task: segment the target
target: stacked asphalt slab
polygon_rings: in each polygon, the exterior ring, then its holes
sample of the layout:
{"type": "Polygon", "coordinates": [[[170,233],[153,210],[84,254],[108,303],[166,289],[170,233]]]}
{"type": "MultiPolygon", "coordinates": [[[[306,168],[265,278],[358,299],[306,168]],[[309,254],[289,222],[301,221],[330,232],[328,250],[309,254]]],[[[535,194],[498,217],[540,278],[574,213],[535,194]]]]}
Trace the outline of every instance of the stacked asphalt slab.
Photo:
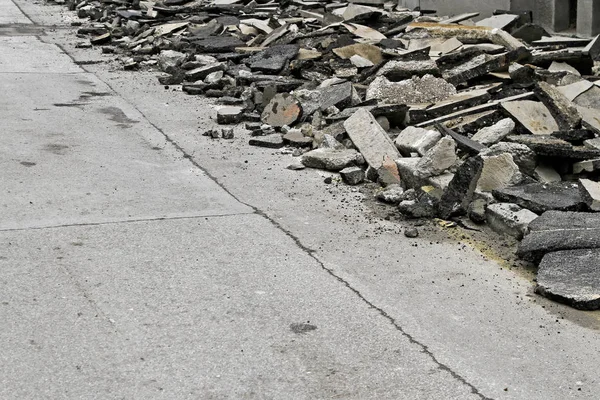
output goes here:
{"type": "MultiPolygon", "coordinates": [[[[218,103],[217,122],[224,125],[244,123],[251,145],[272,148],[290,147],[298,158],[290,169],[318,168],[337,172],[349,186],[369,181],[380,183],[377,199],[394,205],[406,218],[467,218],[520,240],[519,256],[539,264],[538,293],[582,309],[600,309],[600,214],[600,152],[600,82],[595,74],[595,61],[600,60],[600,39],[553,36],[532,22],[529,13],[512,14],[500,11],[490,18],[474,22],[475,13],[441,18],[428,12],[402,9],[395,3],[378,0],[323,1],[165,0],[161,2],[118,0],[96,1],[66,2],[83,20],[77,34],[90,40],[81,47],[100,47],[104,53],[115,53],[125,69],[154,68],[162,71],[157,80],[164,85],[180,85],[185,93],[213,98],[218,103]]],[[[212,138],[233,138],[232,128],[204,132],[212,138]]]]}

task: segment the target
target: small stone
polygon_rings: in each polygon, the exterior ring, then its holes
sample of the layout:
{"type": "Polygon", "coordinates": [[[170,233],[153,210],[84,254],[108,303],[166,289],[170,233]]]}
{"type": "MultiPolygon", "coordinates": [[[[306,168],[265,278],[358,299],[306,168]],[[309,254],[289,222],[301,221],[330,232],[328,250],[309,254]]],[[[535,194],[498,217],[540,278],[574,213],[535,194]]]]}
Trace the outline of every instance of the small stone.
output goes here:
{"type": "Polygon", "coordinates": [[[388,186],[377,194],[377,199],[383,202],[391,204],[397,204],[401,202],[403,198],[404,191],[400,185],[396,184],[397,185],[390,185],[388,186]]]}
{"type": "Polygon", "coordinates": [[[176,70],[182,65],[186,58],[186,54],[177,51],[171,50],[162,50],[158,57],[158,67],[163,71],[168,73],[172,73],[176,70]]]}
{"type": "Polygon", "coordinates": [[[324,179],[324,183],[327,184],[331,184],[333,181],[332,177],[330,176],[325,178],[324,179]]]}
{"type": "Polygon", "coordinates": [[[404,233],[405,237],[410,238],[416,238],[419,236],[419,232],[417,228],[415,227],[404,228],[404,233]]]}
{"type": "Polygon", "coordinates": [[[515,204],[507,203],[496,203],[488,206],[486,210],[486,220],[489,226],[496,232],[514,237],[520,240],[526,232],[530,223],[538,217],[536,214],[515,204]]]}
{"type": "Polygon", "coordinates": [[[252,146],[262,147],[269,148],[276,148],[274,149],[280,148],[284,146],[284,142],[282,136],[279,134],[272,134],[264,136],[258,136],[250,139],[249,144],[252,146]]]}
{"type": "Polygon", "coordinates": [[[240,107],[221,107],[217,112],[217,124],[235,124],[241,122],[243,114],[243,109],[240,107]]]}
{"type": "Polygon", "coordinates": [[[512,133],[515,127],[515,123],[511,118],[506,118],[502,120],[491,126],[483,128],[476,133],[472,138],[472,140],[476,141],[486,146],[490,146],[499,142],[507,136],[512,133]]]}
{"type": "Polygon", "coordinates": [[[483,224],[486,220],[486,216],[485,214],[487,203],[484,199],[476,199],[469,205],[468,210],[468,215],[471,221],[478,224],[483,224]]]}
{"type": "Polygon", "coordinates": [[[287,93],[281,93],[275,95],[267,105],[262,113],[261,120],[265,123],[275,127],[280,127],[286,125],[290,126],[300,117],[301,109],[299,102],[295,98],[295,97],[287,93]]]}
{"type": "Polygon", "coordinates": [[[357,185],[363,182],[365,178],[365,172],[359,167],[347,167],[340,171],[340,174],[344,182],[349,185],[357,185]]]}
{"type": "Polygon", "coordinates": [[[289,164],[286,168],[290,170],[302,170],[306,168],[306,166],[299,162],[294,162],[290,164],[289,164]]]}
{"type": "Polygon", "coordinates": [[[530,148],[523,144],[506,142],[501,142],[490,147],[484,150],[479,154],[482,156],[492,156],[507,153],[511,154],[513,157],[513,161],[518,165],[520,170],[524,173],[531,176],[534,172],[537,162],[537,158],[535,153],[530,148]]]}
{"type": "Polygon", "coordinates": [[[233,139],[234,137],[234,129],[232,128],[224,128],[221,130],[222,138],[225,139],[233,139]]]}

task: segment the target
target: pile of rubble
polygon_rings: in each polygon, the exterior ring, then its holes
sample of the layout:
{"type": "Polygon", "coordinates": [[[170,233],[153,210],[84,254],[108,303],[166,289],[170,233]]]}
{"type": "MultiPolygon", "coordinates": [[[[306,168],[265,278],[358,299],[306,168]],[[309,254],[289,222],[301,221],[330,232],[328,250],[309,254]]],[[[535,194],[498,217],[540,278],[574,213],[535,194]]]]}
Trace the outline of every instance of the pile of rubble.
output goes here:
{"type": "MultiPolygon", "coordinates": [[[[351,0],[344,2],[311,0],[265,1],[258,0],[66,1],[69,7],[91,22],[77,31],[105,53],[118,53],[126,69],[157,66],[163,73],[157,78],[162,85],[180,85],[187,94],[210,96],[222,105],[217,114],[218,124],[244,123],[251,137],[249,145],[273,148],[292,146],[300,160],[289,168],[317,168],[338,172],[346,184],[357,185],[366,180],[380,183],[379,200],[396,205],[404,217],[452,219],[467,216],[475,223],[487,223],[495,230],[522,240],[518,255],[539,264],[538,292],[582,309],[600,309],[600,240],[596,234],[600,223],[600,197],[600,84],[596,82],[594,62],[600,59],[600,40],[553,36],[531,22],[530,15],[503,13],[473,23],[474,14],[444,17],[399,8],[397,4],[382,0],[351,0]]],[[[212,137],[233,138],[233,129],[205,132],[212,137]]]]}

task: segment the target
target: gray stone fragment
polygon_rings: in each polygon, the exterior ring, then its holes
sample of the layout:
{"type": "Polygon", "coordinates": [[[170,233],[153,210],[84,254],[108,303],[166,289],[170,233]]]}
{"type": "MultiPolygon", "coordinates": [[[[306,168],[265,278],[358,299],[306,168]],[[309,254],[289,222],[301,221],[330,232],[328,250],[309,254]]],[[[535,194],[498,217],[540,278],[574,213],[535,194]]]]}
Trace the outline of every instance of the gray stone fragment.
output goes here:
{"type": "Polygon", "coordinates": [[[186,54],[177,51],[171,50],[162,50],[158,57],[158,66],[162,71],[173,74],[182,64],[186,58],[186,54]]]}
{"type": "Polygon", "coordinates": [[[458,168],[452,180],[442,195],[439,205],[439,214],[441,218],[446,219],[454,215],[461,215],[466,213],[469,205],[472,201],[473,195],[482,172],[484,163],[482,157],[476,156],[468,159],[458,168]]]}
{"type": "Polygon", "coordinates": [[[588,248],[600,248],[600,214],[596,213],[577,212],[547,211],[529,225],[530,233],[525,236],[517,251],[517,255],[522,258],[530,261],[537,262],[542,258],[544,254],[555,251],[588,248]]]}
{"type": "Polygon", "coordinates": [[[385,157],[388,157],[392,160],[399,158],[400,154],[387,134],[377,122],[372,114],[368,111],[364,109],[358,109],[349,119],[345,121],[344,126],[349,137],[371,167],[378,169],[382,166],[385,157]]]}
{"type": "Polygon", "coordinates": [[[425,179],[418,174],[417,165],[421,159],[420,157],[407,157],[405,158],[400,158],[396,159],[396,163],[402,184],[407,188],[414,188],[422,186],[427,184],[425,179]]]}
{"type": "Polygon", "coordinates": [[[548,71],[553,72],[567,72],[574,75],[579,76],[581,76],[581,73],[576,69],[567,63],[561,62],[553,61],[551,65],[549,66],[548,71]]]}
{"type": "Polygon", "coordinates": [[[193,42],[196,48],[199,52],[214,53],[225,53],[233,50],[237,47],[243,47],[247,45],[238,38],[233,36],[225,35],[223,36],[211,36],[207,38],[198,40],[193,42]]]}
{"type": "Polygon", "coordinates": [[[388,186],[377,194],[377,199],[383,202],[391,204],[399,204],[403,199],[404,191],[401,186],[396,184],[397,185],[390,185],[388,186]]]}
{"type": "Polygon", "coordinates": [[[548,184],[534,183],[504,188],[493,191],[494,197],[503,202],[515,203],[536,213],[539,214],[549,210],[574,211],[584,210],[587,207],[581,195],[579,184],[575,182],[557,182],[548,184]]]}
{"type": "Polygon", "coordinates": [[[275,127],[290,126],[300,117],[302,110],[296,98],[288,93],[281,93],[275,95],[267,105],[264,110],[261,116],[262,123],[268,124],[275,127]]]}
{"type": "Polygon", "coordinates": [[[359,167],[347,167],[340,171],[340,174],[344,182],[349,185],[357,185],[363,182],[365,178],[365,172],[359,167]]]}
{"type": "Polygon", "coordinates": [[[217,112],[217,123],[222,124],[233,124],[241,122],[243,114],[243,109],[240,107],[221,107],[217,112]]]}
{"type": "Polygon", "coordinates": [[[512,155],[508,153],[504,153],[496,156],[482,156],[484,164],[482,172],[477,185],[477,189],[484,192],[491,192],[491,191],[509,186],[515,185],[521,182],[522,178],[519,168],[514,162],[512,155]]]}
{"type": "Polygon", "coordinates": [[[405,237],[410,238],[415,238],[419,236],[419,232],[417,228],[415,227],[409,227],[404,229],[404,233],[405,237]]]}
{"type": "Polygon", "coordinates": [[[487,147],[475,141],[448,128],[441,124],[437,123],[436,128],[442,133],[449,136],[456,141],[457,147],[463,151],[473,155],[479,154],[483,150],[487,149],[487,147]]]}
{"type": "Polygon", "coordinates": [[[523,144],[506,142],[502,142],[492,146],[488,149],[482,151],[479,155],[486,156],[492,156],[507,153],[511,154],[513,156],[513,160],[524,174],[531,175],[533,174],[537,163],[537,158],[535,153],[530,148],[523,144]]]}
{"type": "Polygon", "coordinates": [[[411,60],[407,61],[397,60],[388,61],[383,67],[381,67],[377,73],[378,76],[384,76],[392,81],[398,81],[410,78],[414,76],[423,76],[428,74],[436,76],[439,76],[440,72],[438,67],[434,60],[429,59],[425,60],[411,60]]]}
{"type": "Polygon", "coordinates": [[[536,167],[533,176],[538,182],[542,183],[546,183],[559,182],[562,180],[560,175],[551,165],[545,164],[541,164],[536,167]]]}
{"type": "Polygon", "coordinates": [[[595,310],[600,309],[600,249],[581,249],[577,250],[560,251],[548,254],[543,258],[538,270],[536,292],[553,300],[584,310],[595,310]]]}
{"type": "Polygon", "coordinates": [[[234,137],[234,129],[232,128],[223,128],[221,131],[221,135],[223,139],[233,139],[234,137]]]}
{"type": "Polygon", "coordinates": [[[559,130],[559,126],[549,110],[544,104],[538,102],[527,100],[504,102],[500,105],[534,135],[549,135],[554,132],[559,130]]]}
{"type": "Polygon", "coordinates": [[[456,155],[456,143],[451,137],[445,137],[440,140],[430,149],[427,152],[421,159],[417,165],[417,172],[423,177],[429,177],[441,174],[456,163],[459,159],[456,155]]]}
{"type": "Polygon", "coordinates": [[[283,69],[287,62],[293,59],[298,54],[299,48],[297,45],[274,45],[248,58],[244,62],[253,70],[261,71],[262,72],[276,74],[283,69]]]}
{"type": "Polygon", "coordinates": [[[499,142],[507,136],[514,130],[515,126],[515,122],[509,118],[505,118],[495,124],[491,126],[482,128],[478,132],[473,135],[472,140],[480,143],[486,146],[490,146],[499,142]]]}
{"type": "Polygon", "coordinates": [[[249,140],[249,145],[253,146],[269,148],[282,148],[285,144],[281,135],[282,134],[269,134],[271,135],[253,137],[253,138],[249,140]]]}
{"type": "Polygon", "coordinates": [[[306,153],[302,156],[301,161],[306,167],[323,169],[333,171],[339,171],[350,166],[363,164],[364,160],[363,158],[356,150],[350,149],[343,150],[329,149],[316,149],[306,153]]]}
{"type": "Polygon", "coordinates": [[[213,63],[215,64],[210,64],[196,68],[186,72],[185,76],[187,81],[192,81],[203,80],[210,74],[217,71],[222,71],[226,68],[224,63],[213,63]]]}
{"type": "Polygon", "coordinates": [[[592,211],[600,211],[600,183],[586,179],[580,179],[579,182],[581,186],[581,190],[582,196],[584,200],[588,206],[592,211]]]}
{"type": "Polygon", "coordinates": [[[293,170],[302,170],[306,168],[306,166],[299,162],[293,162],[286,167],[286,169],[293,170]]]}
{"type": "Polygon", "coordinates": [[[431,75],[426,75],[421,78],[415,77],[398,82],[392,82],[382,76],[377,77],[368,87],[366,97],[367,100],[376,99],[389,104],[411,104],[430,103],[444,100],[456,93],[456,88],[441,78],[437,78],[431,75]]]}
{"type": "Polygon", "coordinates": [[[411,153],[417,153],[422,156],[440,140],[442,136],[437,130],[430,130],[409,126],[400,133],[395,140],[395,144],[403,156],[410,156],[411,153]]]}
{"type": "Polygon", "coordinates": [[[283,135],[283,139],[285,143],[291,146],[298,147],[311,147],[313,143],[313,138],[304,136],[299,129],[294,129],[283,135]]]}
{"type": "Polygon", "coordinates": [[[583,172],[593,172],[599,170],[600,170],[600,159],[589,159],[591,160],[586,160],[579,162],[573,164],[573,173],[575,174],[579,174],[583,172]]]}
{"type": "Polygon", "coordinates": [[[555,87],[545,82],[539,81],[535,89],[535,93],[546,106],[552,114],[560,129],[563,130],[576,129],[581,126],[582,117],[575,106],[555,87]]]}
{"type": "Polygon", "coordinates": [[[536,214],[515,204],[507,203],[496,203],[488,206],[486,210],[486,220],[489,226],[496,232],[521,239],[527,231],[529,224],[538,217],[536,214]]]}
{"type": "Polygon", "coordinates": [[[507,137],[507,140],[512,142],[524,144],[540,156],[545,156],[581,160],[600,157],[600,150],[584,146],[575,146],[568,142],[554,137],[550,135],[512,135],[507,137]]]}
{"type": "Polygon", "coordinates": [[[485,214],[487,203],[484,199],[476,199],[472,202],[471,202],[468,208],[468,215],[470,220],[478,224],[483,224],[486,220],[486,216],[485,214]]]}
{"type": "Polygon", "coordinates": [[[400,213],[409,218],[434,218],[436,215],[436,204],[429,198],[419,200],[404,200],[398,205],[398,209],[400,213]]]}

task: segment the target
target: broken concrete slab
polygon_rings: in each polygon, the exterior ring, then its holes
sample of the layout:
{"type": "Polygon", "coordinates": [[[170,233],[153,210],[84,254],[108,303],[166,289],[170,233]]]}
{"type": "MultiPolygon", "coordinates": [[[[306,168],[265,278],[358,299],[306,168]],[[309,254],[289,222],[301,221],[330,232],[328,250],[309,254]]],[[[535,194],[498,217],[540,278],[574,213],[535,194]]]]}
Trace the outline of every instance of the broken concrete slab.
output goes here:
{"type": "Polygon", "coordinates": [[[285,144],[281,134],[272,134],[264,136],[256,136],[249,140],[249,145],[258,147],[271,148],[277,149],[283,147],[285,144]]]}
{"type": "Polygon", "coordinates": [[[393,82],[382,76],[377,77],[368,87],[366,97],[367,100],[376,99],[389,104],[411,104],[430,103],[444,100],[456,93],[456,88],[441,78],[437,78],[431,75],[426,75],[421,78],[416,77],[398,82],[393,82]]]}
{"type": "Polygon", "coordinates": [[[595,211],[600,211],[600,183],[586,179],[580,179],[579,181],[581,189],[581,194],[585,202],[588,206],[590,210],[595,211]]]}
{"type": "Polygon", "coordinates": [[[539,164],[535,169],[533,176],[538,182],[542,183],[546,183],[559,182],[562,180],[561,176],[551,165],[545,164],[539,164]]]}
{"type": "Polygon", "coordinates": [[[517,252],[518,256],[528,261],[537,262],[547,253],[556,251],[589,248],[600,248],[600,214],[594,213],[580,212],[547,211],[529,225],[530,231],[519,245],[517,252]]]}
{"type": "Polygon", "coordinates": [[[250,67],[254,71],[258,71],[267,73],[276,74],[284,68],[289,61],[295,58],[299,50],[299,46],[295,45],[274,45],[260,52],[259,52],[244,60],[244,63],[250,67]]]}
{"type": "Polygon", "coordinates": [[[502,120],[491,126],[483,128],[473,135],[471,139],[484,145],[489,146],[495,144],[499,142],[507,136],[512,133],[516,125],[514,121],[510,118],[506,118],[502,120]]]}
{"type": "Polygon", "coordinates": [[[495,231],[502,234],[514,237],[519,240],[527,233],[529,224],[538,217],[538,215],[515,204],[509,203],[496,203],[487,206],[485,215],[488,225],[495,231]]]}
{"type": "Polygon", "coordinates": [[[600,159],[588,159],[590,160],[586,160],[578,162],[573,164],[573,173],[576,174],[580,174],[584,172],[592,172],[600,170],[600,159]]]}
{"type": "Polygon", "coordinates": [[[274,96],[265,108],[261,116],[261,119],[263,123],[276,127],[289,126],[299,119],[302,111],[299,103],[296,98],[288,93],[279,93],[274,96]]]}
{"type": "Polygon", "coordinates": [[[162,71],[173,74],[183,63],[187,59],[187,54],[172,50],[162,50],[158,57],[158,66],[162,71]]]}
{"type": "Polygon", "coordinates": [[[361,183],[365,180],[365,174],[364,170],[359,167],[348,167],[340,170],[340,175],[345,183],[349,185],[357,185],[361,183]]]}
{"type": "Polygon", "coordinates": [[[437,130],[430,130],[409,126],[399,133],[395,140],[395,144],[404,157],[409,157],[413,153],[418,153],[421,157],[438,142],[443,137],[437,130]]]}
{"type": "Polygon", "coordinates": [[[480,152],[480,156],[490,156],[508,153],[513,156],[513,160],[519,167],[522,173],[532,176],[537,164],[537,156],[530,148],[523,144],[506,142],[500,142],[487,149],[480,152]]]}
{"type": "Polygon", "coordinates": [[[493,28],[502,29],[508,31],[510,30],[510,28],[516,25],[520,17],[519,15],[511,14],[502,14],[498,15],[494,15],[490,17],[481,20],[476,23],[476,26],[484,26],[493,28]]]}
{"type": "Polygon", "coordinates": [[[569,130],[578,129],[581,125],[582,118],[577,109],[557,88],[545,82],[538,82],[534,91],[551,113],[559,127],[560,130],[569,130]]]}
{"type": "Polygon", "coordinates": [[[381,201],[385,203],[394,204],[399,204],[403,199],[404,189],[398,184],[396,185],[389,185],[379,192],[377,193],[376,198],[381,201]]]}
{"type": "Polygon", "coordinates": [[[233,124],[240,123],[242,120],[243,112],[243,108],[237,107],[231,106],[233,107],[223,107],[217,110],[217,123],[222,124],[233,124]]]}
{"type": "Polygon", "coordinates": [[[458,168],[452,180],[443,194],[439,203],[439,216],[444,219],[448,219],[452,216],[459,215],[463,215],[467,212],[468,207],[471,202],[484,165],[483,158],[476,156],[468,159],[458,168]]]}
{"type": "Polygon", "coordinates": [[[379,69],[376,76],[384,76],[390,80],[395,82],[410,78],[414,76],[418,76],[421,77],[427,75],[440,76],[440,71],[435,61],[430,59],[428,60],[408,60],[410,61],[393,60],[388,62],[379,69]]]}
{"type": "Polygon", "coordinates": [[[528,130],[535,135],[549,135],[554,132],[560,130],[559,126],[549,110],[544,104],[538,102],[527,100],[522,100],[520,101],[515,101],[502,103],[502,108],[523,125],[528,130]]]}
{"type": "Polygon", "coordinates": [[[364,109],[360,109],[344,122],[344,127],[349,137],[371,167],[378,170],[382,165],[383,161],[386,156],[393,160],[398,159],[401,155],[383,128],[377,122],[374,116],[368,111],[364,109]]]}
{"type": "Polygon", "coordinates": [[[551,65],[548,67],[548,71],[553,72],[566,72],[577,76],[581,76],[581,73],[576,69],[567,63],[553,61],[551,65]]]}
{"type": "Polygon", "coordinates": [[[575,146],[568,142],[554,137],[550,135],[512,135],[505,138],[509,141],[526,145],[538,155],[541,156],[555,157],[578,160],[583,160],[593,158],[600,158],[600,150],[583,146],[575,146]]]}
{"type": "Polygon", "coordinates": [[[572,211],[581,211],[586,209],[587,207],[581,195],[578,182],[556,182],[547,184],[539,183],[534,183],[509,187],[492,191],[494,196],[498,201],[514,203],[539,214],[549,210],[572,211]]]}
{"type": "Polygon", "coordinates": [[[360,56],[370,61],[375,65],[379,64],[383,61],[383,57],[380,48],[371,44],[363,43],[354,44],[333,49],[333,53],[339,57],[343,59],[349,59],[356,55],[360,56]]]}
{"type": "Polygon", "coordinates": [[[538,269],[536,293],[578,309],[587,310],[595,310],[600,309],[600,249],[580,249],[555,252],[545,255],[538,269]]]}
{"type": "Polygon", "coordinates": [[[218,62],[219,63],[210,64],[193,69],[186,72],[185,75],[186,80],[192,82],[200,80],[203,80],[210,74],[217,71],[225,71],[225,64],[218,62]]]}
{"type": "Polygon", "coordinates": [[[491,156],[482,156],[484,164],[482,172],[477,184],[477,190],[484,192],[491,192],[491,191],[515,185],[521,182],[522,178],[519,167],[515,163],[511,154],[507,153],[491,156]]]}
{"type": "Polygon", "coordinates": [[[300,129],[294,129],[283,135],[283,141],[287,144],[294,147],[311,147],[313,144],[313,138],[304,135],[300,129]]]}
{"type": "Polygon", "coordinates": [[[302,156],[301,161],[306,167],[322,169],[332,171],[339,171],[350,166],[360,165],[364,163],[364,158],[355,149],[346,149],[342,150],[325,148],[323,149],[317,149],[307,152],[302,156]]]}
{"type": "Polygon", "coordinates": [[[429,177],[439,175],[455,164],[458,160],[456,153],[456,142],[450,137],[446,136],[441,139],[423,155],[416,167],[418,174],[423,177],[429,177]]]}

